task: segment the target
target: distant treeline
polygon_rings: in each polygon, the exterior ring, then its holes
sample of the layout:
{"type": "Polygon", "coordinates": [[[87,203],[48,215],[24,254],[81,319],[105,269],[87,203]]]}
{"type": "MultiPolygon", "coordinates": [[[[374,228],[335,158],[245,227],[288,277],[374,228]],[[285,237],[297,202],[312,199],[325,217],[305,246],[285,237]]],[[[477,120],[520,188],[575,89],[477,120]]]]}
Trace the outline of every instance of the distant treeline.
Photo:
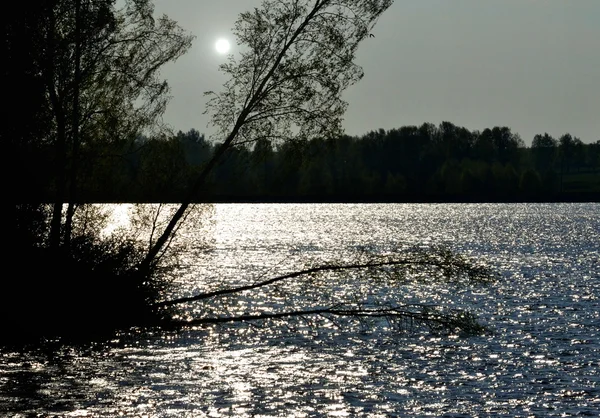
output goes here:
{"type": "MultiPolygon", "coordinates": [[[[526,147],[520,136],[507,127],[496,127],[479,131],[472,131],[444,121],[438,126],[428,123],[418,126],[405,126],[397,129],[373,131],[359,137],[345,136],[329,140],[316,139],[307,142],[274,144],[264,140],[232,149],[220,165],[212,172],[210,180],[195,201],[336,201],[343,202],[368,201],[418,202],[445,201],[544,201],[600,200],[600,140],[588,145],[567,133],[558,139],[546,134],[535,135],[531,147],[526,147]]],[[[82,169],[78,187],[80,200],[91,202],[180,202],[199,169],[210,159],[216,145],[208,141],[195,129],[168,137],[150,138],[141,136],[119,144],[118,148],[86,150],[83,154],[82,169]],[[93,159],[96,164],[84,164],[87,159],[93,159]]],[[[37,186],[24,193],[51,199],[53,182],[43,174],[50,163],[42,152],[36,156],[29,155],[30,174],[37,186]]]]}

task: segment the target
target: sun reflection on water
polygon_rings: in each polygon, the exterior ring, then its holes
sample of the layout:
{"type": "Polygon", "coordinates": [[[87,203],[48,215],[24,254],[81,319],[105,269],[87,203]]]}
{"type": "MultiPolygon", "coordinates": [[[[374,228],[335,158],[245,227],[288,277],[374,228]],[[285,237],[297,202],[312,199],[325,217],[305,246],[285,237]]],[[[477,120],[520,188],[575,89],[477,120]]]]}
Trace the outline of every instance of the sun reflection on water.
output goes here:
{"type": "MultiPolygon", "coordinates": [[[[391,297],[401,295],[407,302],[448,304],[453,307],[468,307],[493,328],[495,334],[475,337],[438,336],[419,330],[406,335],[385,327],[372,330],[346,325],[340,329],[325,322],[277,322],[200,327],[176,333],[151,334],[126,339],[95,351],[66,349],[53,354],[0,352],[0,414],[19,416],[165,417],[336,416],[384,417],[400,416],[594,416],[600,408],[600,344],[599,311],[600,278],[594,269],[600,249],[599,205],[537,205],[534,211],[527,205],[219,205],[203,213],[202,229],[184,231],[190,240],[173,294],[189,295],[212,288],[252,282],[316,262],[353,259],[359,251],[380,251],[441,242],[460,252],[477,256],[497,267],[502,279],[490,286],[476,289],[431,282],[425,286],[410,282],[385,289],[380,295],[391,297]]],[[[218,309],[231,313],[264,311],[323,297],[320,286],[302,293],[301,283],[291,283],[278,293],[256,292],[191,307],[180,315],[204,315],[218,309]]],[[[351,276],[335,290],[341,294],[351,291],[376,295],[374,286],[354,288],[351,276]]]]}

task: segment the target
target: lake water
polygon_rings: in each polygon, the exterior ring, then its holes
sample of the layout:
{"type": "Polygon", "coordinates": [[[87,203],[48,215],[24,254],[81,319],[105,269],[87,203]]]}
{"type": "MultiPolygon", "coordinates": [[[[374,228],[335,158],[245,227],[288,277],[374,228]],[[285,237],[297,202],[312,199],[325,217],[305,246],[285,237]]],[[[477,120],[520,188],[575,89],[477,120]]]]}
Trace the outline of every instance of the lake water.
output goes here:
{"type": "MultiPolygon", "coordinates": [[[[492,284],[467,286],[428,281],[387,285],[373,280],[357,292],[414,303],[430,303],[471,310],[492,332],[481,336],[434,335],[418,328],[407,332],[342,323],[338,328],[316,319],[207,327],[176,333],[123,337],[116,343],[90,349],[63,348],[45,352],[0,352],[0,416],[147,417],[303,417],[334,416],[363,417],[416,416],[472,417],[477,416],[532,417],[600,416],[600,203],[580,204],[220,204],[205,208],[202,225],[182,235],[189,243],[170,296],[184,296],[220,286],[243,284],[315,264],[334,261],[348,262],[366,253],[382,253],[395,248],[426,247],[441,244],[454,251],[490,265],[499,275],[492,284]]],[[[356,291],[351,274],[327,291],[328,282],[306,286],[300,281],[208,304],[190,306],[181,316],[253,312],[330,301],[356,291]]]]}

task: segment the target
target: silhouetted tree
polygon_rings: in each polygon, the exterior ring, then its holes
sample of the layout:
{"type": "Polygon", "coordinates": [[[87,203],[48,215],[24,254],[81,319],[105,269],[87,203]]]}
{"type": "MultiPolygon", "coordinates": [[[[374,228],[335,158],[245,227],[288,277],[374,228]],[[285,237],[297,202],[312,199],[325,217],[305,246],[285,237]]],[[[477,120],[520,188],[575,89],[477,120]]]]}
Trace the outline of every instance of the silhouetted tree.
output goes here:
{"type": "Polygon", "coordinates": [[[154,20],[153,7],[149,0],[125,1],[121,9],[117,9],[113,0],[55,0],[44,2],[43,52],[40,67],[53,120],[54,129],[51,138],[54,150],[56,170],[55,181],[54,210],[50,239],[53,246],[57,247],[63,240],[67,245],[70,235],[74,206],[77,201],[77,185],[82,147],[93,147],[97,144],[134,136],[141,130],[154,127],[158,117],[163,113],[168,99],[168,85],[159,77],[159,70],[165,64],[176,59],[188,49],[192,39],[173,22],[166,17],[154,20]],[[63,219],[63,206],[68,203],[67,215],[63,219]]]}
{"type": "MultiPolygon", "coordinates": [[[[36,0],[19,6],[13,23],[3,22],[3,45],[9,52],[6,74],[15,77],[21,67],[27,74],[19,80],[32,86],[24,86],[25,93],[31,92],[31,104],[20,109],[25,115],[5,122],[2,136],[19,155],[45,156],[52,170],[44,171],[46,196],[26,197],[13,192],[9,203],[13,222],[7,239],[13,244],[7,251],[8,258],[28,260],[19,270],[25,279],[3,282],[0,313],[5,318],[14,315],[10,310],[26,306],[35,320],[25,317],[11,323],[6,335],[29,333],[32,329],[63,331],[70,325],[65,319],[69,313],[84,311],[88,314],[90,327],[130,323],[143,320],[153,297],[158,295],[152,289],[155,284],[135,274],[135,260],[139,260],[141,252],[131,241],[103,241],[100,234],[102,221],[107,218],[90,206],[80,205],[77,185],[88,175],[98,174],[95,157],[107,150],[106,144],[116,143],[118,148],[135,137],[141,130],[154,128],[167,102],[168,85],[159,77],[159,70],[164,64],[177,58],[190,46],[191,38],[166,17],[154,19],[150,0],[128,0],[117,3],[112,0],[36,0]],[[18,135],[20,120],[37,121],[25,129],[26,135],[18,135]]],[[[20,183],[17,188],[27,188],[30,184],[20,183]]]]}
{"type": "Polygon", "coordinates": [[[239,62],[232,57],[220,68],[229,78],[221,93],[208,92],[211,97],[206,110],[212,114],[212,123],[217,129],[217,135],[224,139],[211,160],[205,167],[177,212],[149,252],[142,266],[142,270],[149,268],[168,240],[211,171],[224,154],[231,148],[264,138],[273,141],[297,141],[317,137],[335,137],[341,133],[341,118],[347,105],[341,98],[342,91],[362,78],[362,69],[352,61],[359,43],[366,38],[380,15],[392,4],[392,0],[318,0],[314,1],[300,0],[289,3],[272,0],[265,0],[260,8],[241,14],[235,25],[234,32],[239,44],[248,48],[241,53],[239,62]]]}
{"type": "Polygon", "coordinates": [[[253,189],[254,193],[260,196],[268,195],[272,191],[273,173],[273,168],[274,151],[271,142],[266,139],[262,138],[256,141],[252,150],[251,161],[251,172],[253,176],[252,180],[254,184],[253,189]]]}
{"type": "Polygon", "coordinates": [[[538,171],[545,172],[553,169],[557,156],[558,142],[551,136],[546,133],[543,135],[536,135],[532,142],[531,150],[535,166],[538,171]]]}
{"type": "Polygon", "coordinates": [[[213,147],[211,143],[206,140],[205,136],[195,129],[191,129],[186,133],[179,131],[176,135],[177,140],[181,143],[184,151],[187,164],[188,164],[194,167],[198,167],[207,162],[210,158],[213,152],[213,147]]]}
{"type": "MultiPolygon", "coordinates": [[[[49,188],[49,181],[47,173],[50,168],[50,162],[47,156],[49,149],[47,144],[52,128],[52,116],[48,107],[45,92],[45,81],[41,74],[41,68],[43,61],[43,39],[45,2],[16,2],[9,12],[1,13],[0,56],[2,56],[2,65],[0,70],[4,104],[2,122],[0,126],[0,145],[3,149],[3,154],[10,157],[2,165],[3,195],[8,204],[16,202],[33,202],[49,188]]],[[[8,213],[14,209],[8,208],[8,213]]]]}

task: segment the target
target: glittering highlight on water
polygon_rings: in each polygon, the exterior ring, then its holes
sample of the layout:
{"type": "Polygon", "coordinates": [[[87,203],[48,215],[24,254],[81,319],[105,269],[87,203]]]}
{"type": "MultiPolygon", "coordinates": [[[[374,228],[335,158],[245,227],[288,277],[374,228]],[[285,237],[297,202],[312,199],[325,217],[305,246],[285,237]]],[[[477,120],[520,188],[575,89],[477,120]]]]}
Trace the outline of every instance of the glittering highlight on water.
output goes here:
{"type": "MultiPolygon", "coordinates": [[[[425,332],[399,333],[388,329],[338,328],[325,324],[278,321],[260,325],[238,324],[216,327],[208,326],[182,332],[124,337],[117,343],[91,349],[64,348],[52,351],[0,352],[0,416],[149,417],[354,416],[377,417],[400,416],[482,416],[515,417],[599,416],[600,406],[600,204],[380,204],[361,205],[297,204],[216,205],[204,213],[208,219],[195,231],[185,231],[192,243],[171,296],[186,296],[222,285],[233,285],[293,270],[314,262],[351,259],[357,252],[439,244],[492,265],[501,278],[488,286],[453,286],[441,283],[409,284],[387,289],[411,303],[435,303],[470,310],[494,332],[483,336],[436,336],[425,332]]],[[[226,301],[231,313],[284,305],[304,300],[292,283],[282,296],[251,294],[226,301]]],[[[197,304],[181,315],[202,315],[209,306],[197,304]]]]}

